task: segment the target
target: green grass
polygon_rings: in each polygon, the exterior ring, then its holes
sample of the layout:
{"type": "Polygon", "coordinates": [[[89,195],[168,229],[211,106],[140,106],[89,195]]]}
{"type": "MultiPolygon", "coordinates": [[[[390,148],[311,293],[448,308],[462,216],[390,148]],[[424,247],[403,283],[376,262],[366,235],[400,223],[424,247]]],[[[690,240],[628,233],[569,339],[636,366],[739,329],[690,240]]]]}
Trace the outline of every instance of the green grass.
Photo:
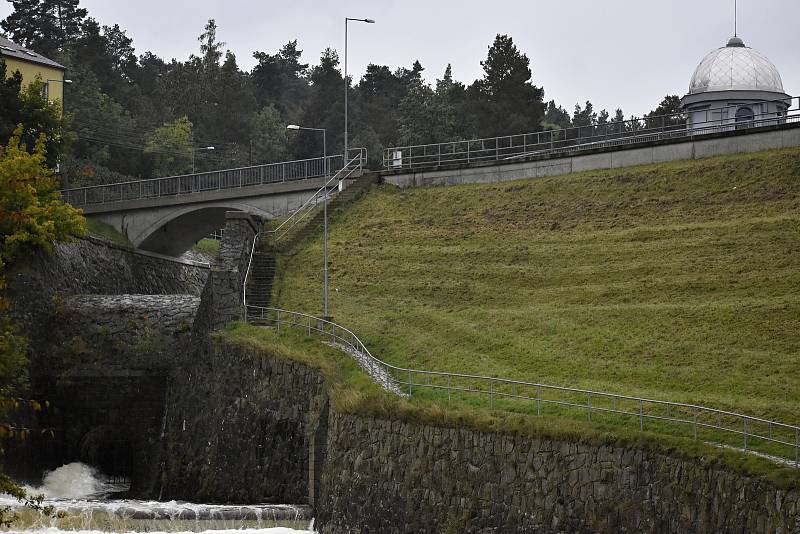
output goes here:
{"type": "Polygon", "coordinates": [[[87,227],[90,235],[104,239],[116,244],[124,246],[131,247],[132,245],[126,236],[117,231],[113,226],[96,220],[87,219],[87,227]]]}
{"type": "MultiPolygon", "coordinates": [[[[379,358],[401,366],[472,373],[712,406],[800,424],[800,217],[800,149],[785,150],[494,184],[400,190],[386,185],[374,189],[332,225],[329,242],[331,261],[331,310],[335,320],[352,328],[379,358]]],[[[319,238],[282,263],[275,289],[275,305],[319,314],[322,264],[319,238]]]]}
{"type": "Polygon", "coordinates": [[[217,239],[205,238],[197,242],[192,248],[193,251],[203,254],[211,258],[219,258],[219,251],[220,243],[217,239]]]}

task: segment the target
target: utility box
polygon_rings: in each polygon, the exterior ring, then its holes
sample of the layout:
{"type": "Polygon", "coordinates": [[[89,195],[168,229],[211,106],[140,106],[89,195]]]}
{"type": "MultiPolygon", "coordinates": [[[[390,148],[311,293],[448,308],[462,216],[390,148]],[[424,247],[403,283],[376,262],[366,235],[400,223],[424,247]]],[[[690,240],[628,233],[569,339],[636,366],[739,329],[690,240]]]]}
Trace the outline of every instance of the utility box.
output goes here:
{"type": "Polygon", "coordinates": [[[390,164],[390,168],[395,169],[402,168],[402,151],[398,150],[391,153],[390,164]]]}

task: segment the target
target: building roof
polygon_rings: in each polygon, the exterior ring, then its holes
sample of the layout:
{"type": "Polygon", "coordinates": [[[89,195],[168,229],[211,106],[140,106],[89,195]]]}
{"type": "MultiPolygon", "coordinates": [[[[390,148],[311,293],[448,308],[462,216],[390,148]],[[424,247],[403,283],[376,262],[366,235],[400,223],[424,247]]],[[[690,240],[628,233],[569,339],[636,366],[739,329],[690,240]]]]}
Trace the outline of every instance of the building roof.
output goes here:
{"type": "Polygon", "coordinates": [[[772,62],[765,56],[759,52],[746,46],[739,37],[733,37],[728,42],[726,46],[713,51],[704,58],[695,71],[690,83],[689,94],[695,94],[716,91],[739,90],[751,90],[784,93],[781,76],[772,62]]]}
{"type": "Polygon", "coordinates": [[[37,53],[29,50],[15,43],[0,35],[0,56],[7,57],[29,62],[35,63],[54,68],[65,70],[64,66],[37,53]]]}

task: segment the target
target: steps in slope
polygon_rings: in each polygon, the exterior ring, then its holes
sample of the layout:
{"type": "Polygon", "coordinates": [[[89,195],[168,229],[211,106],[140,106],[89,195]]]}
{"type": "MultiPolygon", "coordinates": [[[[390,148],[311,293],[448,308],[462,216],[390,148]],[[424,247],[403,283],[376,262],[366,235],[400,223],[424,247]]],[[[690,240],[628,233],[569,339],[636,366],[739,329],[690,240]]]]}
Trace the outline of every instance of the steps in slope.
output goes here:
{"type": "MultiPolygon", "coordinates": [[[[324,213],[323,209],[317,209],[293,231],[275,244],[271,235],[265,234],[257,245],[254,253],[247,282],[247,304],[252,306],[269,307],[271,303],[272,290],[276,272],[277,259],[279,255],[292,253],[307,239],[319,234],[322,230],[324,213]]],[[[337,215],[359,198],[374,184],[378,183],[380,176],[376,173],[366,173],[347,184],[345,188],[328,202],[328,223],[336,219],[337,215]]]]}

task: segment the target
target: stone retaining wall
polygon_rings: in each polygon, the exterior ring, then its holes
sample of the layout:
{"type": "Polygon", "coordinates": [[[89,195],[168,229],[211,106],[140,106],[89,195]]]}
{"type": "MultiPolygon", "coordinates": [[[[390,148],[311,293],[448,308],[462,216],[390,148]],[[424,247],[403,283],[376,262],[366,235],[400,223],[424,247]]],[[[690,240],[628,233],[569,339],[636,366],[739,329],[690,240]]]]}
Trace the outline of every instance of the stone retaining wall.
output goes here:
{"type": "Polygon", "coordinates": [[[697,460],[688,460],[631,446],[598,445],[383,420],[331,412],[326,459],[322,480],[323,496],[317,507],[317,526],[322,534],[361,532],[401,533],[412,532],[451,532],[554,533],[563,532],[733,533],[800,532],[800,493],[785,492],[760,479],[743,476],[697,460]]]}
{"type": "Polygon", "coordinates": [[[184,262],[137,251],[99,239],[90,237],[56,245],[52,254],[40,251],[22,264],[15,265],[8,277],[9,287],[8,293],[12,314],[27,329],[34,329],[46,321],[53,312],[53,297],[57,294],[65,295],[86,294],[146,294],[153,295],[182,294],[199,296],[205,283],[209,270],[207,266],[184,262]]]}
{"type": "Polygon", "coordinates": [[[321,534],[436,532],[568,533],[579,532],[721,533],[800,532],[800,492],[783,491],[763,479],[745,476],[699,459],[689,459],[632,445],[604,445],[422,424],[341,413],[328,404],[325,384],[318,371],[305,365],[219,342],[212,351],[184,365],[186,373],[171,393],[166,448],[165,497],[191,500],[253,502],[310,502],[315,506],[316,527],[321,534]]]}
{"type": "Polygon", "coordinates": [[[182,366],[182,372],[174,379],[170,393],[164,442],[163,498],[207,502],[266,503],[307,503],[309,494],[309,455],[326,401],[322,379],[316,371],[296,362],[267,357],[259,351],[227,346],[212,341],[207,348],[192,355],[182,366]]]}

